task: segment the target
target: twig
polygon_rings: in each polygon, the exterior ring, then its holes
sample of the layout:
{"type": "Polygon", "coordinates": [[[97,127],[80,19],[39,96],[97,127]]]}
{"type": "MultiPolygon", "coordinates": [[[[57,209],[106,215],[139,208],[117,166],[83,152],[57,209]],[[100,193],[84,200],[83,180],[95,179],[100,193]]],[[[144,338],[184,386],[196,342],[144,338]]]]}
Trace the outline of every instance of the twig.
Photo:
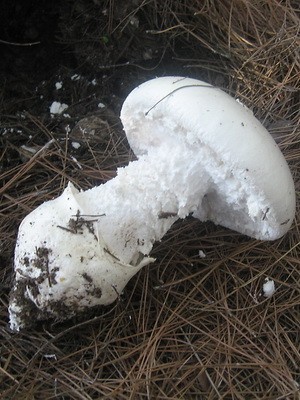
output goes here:
{"type": "Polygon", "coordinates": [[[0,43],[1,43],[14,46],[28,46],[37,45],[41,43],[40,41],[28,43],[24,43],[10,42],[0,39],[0,43]]]}

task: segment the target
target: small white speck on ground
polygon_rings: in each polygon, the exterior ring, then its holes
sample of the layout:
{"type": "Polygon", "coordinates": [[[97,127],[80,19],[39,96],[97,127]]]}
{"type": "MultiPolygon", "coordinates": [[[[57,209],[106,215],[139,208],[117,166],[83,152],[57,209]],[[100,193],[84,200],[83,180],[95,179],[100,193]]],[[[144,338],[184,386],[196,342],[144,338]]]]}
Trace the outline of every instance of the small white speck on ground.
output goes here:
{"type": "Polygon", "coordinates": [[[272,297],[275,292],[275,284],[273,280],[269,280],[269,278],[267,278],[266,277],[265,282],[263,285],[263,292],[264,296],[268,298],[272,297]]]}
{"type": "Polygon", "coordinates": [[[205,258],[206,256],[207,255],[203,252],[205,251],[199,250],[198,254],[200,258],[205,258]]]}
{"type": "Polygon", "coordinates": [[[78,142],[72,142],[71,144],[74,149],[79,149],[81,146],[82,145],[78,142]]]}
{"type": "Polygon", "coordinates": [[[63,85],[62,81],[59,81],[55,83],[56,90],[60,90],[61,89],[63,85]]]}
{"type": "Polygon", "coordinates": [[[52,115],[56,114],[60,114],[69,107],[67,106],[69,105],[55,101],[51,104],[50,108],[50,112],[52,115]]]}

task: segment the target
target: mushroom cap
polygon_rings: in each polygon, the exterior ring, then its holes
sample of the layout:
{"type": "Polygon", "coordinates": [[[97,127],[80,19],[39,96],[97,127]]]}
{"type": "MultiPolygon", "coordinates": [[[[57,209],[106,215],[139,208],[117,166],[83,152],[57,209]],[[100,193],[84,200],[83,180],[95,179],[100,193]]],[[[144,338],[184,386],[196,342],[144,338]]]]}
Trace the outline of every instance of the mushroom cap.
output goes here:
{"type": "Polygon", "coordinates": [[[274,240],[284,235],[291,226],[295,213],[295,192],[294,183],[286,160],[272,137],[248,108],[221,90],[204,82],[194,79],[171,76],[153,79],[144,83],[132,91],[125,100],[121,112],[121,119],[130,145],[137,157],[147,154],[167,144],[170,152],[177,146],[197,146],[200,156],[203,160],[203,168],[210,177],[210,186],[204,198],[200,199],[193,215],[201,220],[208,220],[260,240],[274,240]]]}

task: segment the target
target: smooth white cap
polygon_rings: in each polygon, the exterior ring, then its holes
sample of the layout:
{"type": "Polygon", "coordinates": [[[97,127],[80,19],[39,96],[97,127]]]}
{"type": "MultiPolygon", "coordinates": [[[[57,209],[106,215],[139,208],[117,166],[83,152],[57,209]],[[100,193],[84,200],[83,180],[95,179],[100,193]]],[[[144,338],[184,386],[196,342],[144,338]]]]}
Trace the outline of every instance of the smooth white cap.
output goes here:
{"type": "Polygon", "coordinates": [[[121,114],[121,119],[131,147],[138,157],[149,152],[167,142],[171,143],[168,151],[172,152],[172,143],[182,142],[182,146],[197,146],[207,172],[211,177],[211,186],[194,215],[202,220],[209,220],[255,238],[265,240],[274,240],[285,234],[291,226],[295,213],[295,190],[292,176],[284,156],[271,136],[249,109],[221,90],[199,80],[172,76],[153,79],[144,83],[132,91],[124,102],[121,114]]]}

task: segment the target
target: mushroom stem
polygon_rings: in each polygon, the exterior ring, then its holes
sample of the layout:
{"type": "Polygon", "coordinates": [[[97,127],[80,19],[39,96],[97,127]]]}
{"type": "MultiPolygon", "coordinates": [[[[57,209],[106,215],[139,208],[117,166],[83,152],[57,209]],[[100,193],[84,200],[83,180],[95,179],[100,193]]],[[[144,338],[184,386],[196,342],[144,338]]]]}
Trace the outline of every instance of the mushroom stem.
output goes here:
{"type": "Polygon", "coordinates": [[[144,266],[154,261],[149,255],[154,243],[161,239],[175,221],[198,209],[207,190],[209,180],[204,170],[201,180],[201,165],[195,149],[179,145],[170,147],[167,143],[151,151],[126,167],[118,169],[118,176],[105,184],[83,192],[77,191],[71,183],[59,198],[44,203],[25,218],[21,224],[15,253],[15,264],[16,278],[9,309],[11,329],[18,330],[32,320],[34,314],[40,320],[49,317],[68,318],[78,312],[92,306],[112,303],[122,291],[130,278],[144,266]]]}
{"type": "Polygon", "coordinates": [[[132,162],[126,168],[118,169],[118,177],[103,185],[78,194],[76,198],[81,207],[92,213],[105,214],[105,216],[99,219],[96,225],[97,232],[103,242],[108,244],[111,252],[124,263],[136,266],[141,256],[149,254],[155,242],[161,239],[178,218],[184,218],[189,214],[198,209],[207,190],[209,178],[204,169],[202,180],[198,180],[203,169],[201,165],[195,149],[188,149],[181,146],[173,147],[171,151],[167,145],[162,147],[143,156],[137,161],[132,162]]]}

